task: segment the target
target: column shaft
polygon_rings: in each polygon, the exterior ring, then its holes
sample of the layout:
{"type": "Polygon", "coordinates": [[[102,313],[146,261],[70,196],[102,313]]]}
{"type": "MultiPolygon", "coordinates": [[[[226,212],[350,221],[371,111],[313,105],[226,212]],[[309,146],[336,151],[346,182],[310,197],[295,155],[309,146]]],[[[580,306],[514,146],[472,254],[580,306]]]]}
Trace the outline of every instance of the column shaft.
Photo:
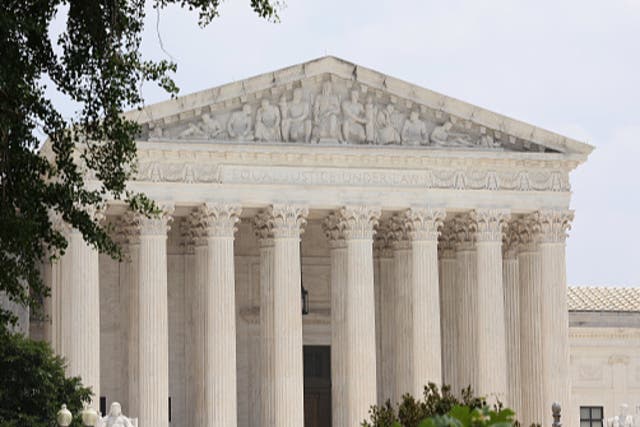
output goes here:
{"type": "Polygon", "coordinates": [[[165,427],[169,426],[168,411],[169,385],[168,334],[167,254],[166,245],[169,218],[164,214],[159,218],[139,218],[140,230],[139,269],[138,273],[139,281],[138,321],[139,339],[138,367],[139,371],[139,424],[157,427],[165,427]]]}
{"type": "Polygon", "coordinates": [[[473,211],[471,215],[476,227],[476,237],[478,296],[477,304],[478,308],[477,328],[478,338],[478,381],[477,392],[481,395],[494,398],[508,405],[506,399],[507,389],[506,380],[507,374],[503,279],[502,274],[502,249],[503,229],[509,215],[507,211],[499,209],[482,209],[473,211]]]}
{"type": "Polygon", "coordinates": [[[517,256],[517,243],[514,237],[508,237],[503,244],[503,272],[504,294],[505,320],[505,328],[507,356],[507,399],[511,408],[520,416],[521,412],[520,355],[520,317],[519,272],[517,256]]]}
{"type": "Polygon", "coordinates": [[[535,244],[526,244],[521,246],[518,256],[520,287],[520,378],[522,390],[522,414],[520,420],[524,426],[534,423],[542,423],[544,418],[543,384],[542,357],[542,341],[540,324],[541,316],[541,291],[540,287],[541,273],[539,253],[535,244]]]}
{"type": "Polygon", "coordinates": [[[84,386],[91,387],[94,394],[93,401],[93,406],[98,409],[100,393],[100,343],[99,256],[98,252],[87,244],[80,233],[73,229],[68,235],[68,248],[61,261],[65,280],[61,282],[62,297],[61,302],[64,306],[60,311],[62,328],[61,334],[62,342],[62,355],[68,360],[67,371],[68,376],[80,376],[84,386]]]}
{"type": "Polygon", "coordinates": [[[457,369],[455,361],[458,356],[457,343],[457,339],[459,332],[459,319],[457,315],[458,300],[456,275],[457,273],[457,265],[455,251],[453,244],[453,237],[449,223],[446,223],[439,244],[440,253],[439,270],[441,313],[442,366],[443,374],[443,384],[451,386],[453,392],[456,394],[460,392],[457,369]]]}
{"type": "Polygon", "coordinates": [[[332,399],[332,425],[337,426],[345,425],[344,401],[345,397],[344,381],[345,375],[345,361],[343,356],[346,347],[345,336],[345,316],[344,301],[346,297],[346,282],[347,268],[346,247],[343,240],[333,240],[331,244],[330,256],[331,258],[331,377],[332,381],[331,385],[332,399]]]}
{"type": "Polygon", "coordinates": [[[372,245],[373,229],[379,215],[379,211],[363,207],[342,208],[339,215],[343,222],[347,256],[346,297],[344,302],[345,318],[345,379],[345,398],[343,403],[345,411],[345,425],[336,427],[358,426],[367,416],[369,407],[377,401],[376,371],[375,306],[372,245]]]}
{"type": "Polygon", "coordinates": [[[307,213],[307,209],[291,206],[273,206],[256,218],[256,228],[263,242],[261,265],[261,323],[263,362],[262,413],[262,426],[296,427],[304,425],[304,386],[302,340],[300,241],[300,231],[307,213]]]}
{"type": "Polygon", "coordinates": [[[458,319],[459,333],[457,337],[457,354],[456,361],[458,382],[456,392],[469,386],[476,390],[478,383],[477,372],[475,368],[477,364],[477,308],[477,261],[475,249],[472,243],[462,243],[457,246],[456,255],[458,274],[456,275],[458,294],[458,305],[456,309],[456,315],[458,319]]]}
{"type": "Polygon", "coordinates": [[[140,413],[139,362],[139,347],[140,343],[139,328],[139,312],[140,300],[139,296],[140,262],[139,253],[140,249],[139,242],[134,241],[129,244],[128,278],[129,290],[128,294],[129,298],[128,337],[128,410],[131,417],[138,417],[140,413]]]}
{"type": "Polygon", "coordinates": [[[396,306],[395,313],[395,369],[396,375],[395,379],[394,400],[399,402],[405,393],[413,393],[412,369],[413,365],[412,330],[412,254],[409,244],[406,240],[394,243],[393,258],[395,285],[395,298],[391,303],[396,306]]]}
{"type": "Polygon", "coordinates": [[[206,241],[197,240],[194,250],[195,272],[194,282],[192,314],[193,318],[193,360],[191,368],[193,372],[194,380],[192,386],[194,395],[193,406],[193,411],[195,415],[194,423],[194,427],[206,427],[205,386],[205,290],[207,286],[208,276],[208,249],[206,245],[206,241]]]}

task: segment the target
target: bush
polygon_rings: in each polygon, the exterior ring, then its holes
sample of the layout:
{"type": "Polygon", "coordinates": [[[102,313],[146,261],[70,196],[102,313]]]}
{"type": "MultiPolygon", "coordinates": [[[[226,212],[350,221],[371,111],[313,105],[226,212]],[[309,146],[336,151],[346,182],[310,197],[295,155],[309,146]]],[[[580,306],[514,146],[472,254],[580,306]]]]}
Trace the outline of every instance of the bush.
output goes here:
{"type": "Polygon", "coordinates": [[[482,427],[486,426],[501,427],[510,427],[518,424],[513,420],[514,414],[510,409],[503,409],[500,404],[493,408],[489,407],[484,399],[479,397],[474,397],[470,387],[462,391],[461,399],[453,395],[449,386],[444,386],[440,389],[434,383],[429,383],[424,389],[422,400],[417,400],[409,394],[405,394],[399,404],[393,405],[388,399],[383,406],[372,406],[370,410],[370,420],[362,422],[362,427],[444,427],[448,426],[465,427],[482,427]]]}
{"type": "Polygon", "coordinates": [[[82,386],[80,377],[67,378],[64,371],[65,361],[55,354],[47,343],[31,340],[22,335],[9,332],[5,327],[0,325],[0,427],[53,427],[57,426],[55,419],[61,404],[66,403],[68,408],[75,416],[73,426],[81,426],[78,415],[84,404],[90,400],[91,390],[82,386]]]}

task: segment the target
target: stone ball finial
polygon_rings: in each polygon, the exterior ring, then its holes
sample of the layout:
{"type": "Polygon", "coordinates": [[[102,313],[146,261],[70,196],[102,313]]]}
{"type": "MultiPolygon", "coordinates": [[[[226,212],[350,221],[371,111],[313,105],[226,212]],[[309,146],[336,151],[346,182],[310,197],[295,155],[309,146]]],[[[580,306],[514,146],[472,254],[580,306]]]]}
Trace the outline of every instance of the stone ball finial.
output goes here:
{"type": "Polygon", "coordinates": [[[71,412],[67,409],[67,405],[62,403],[61,408],[57,413],[56,416],[56,420],[59,426],[64,427],[66,427],[70,425],[72,421],[72,416],[71,412]]]}

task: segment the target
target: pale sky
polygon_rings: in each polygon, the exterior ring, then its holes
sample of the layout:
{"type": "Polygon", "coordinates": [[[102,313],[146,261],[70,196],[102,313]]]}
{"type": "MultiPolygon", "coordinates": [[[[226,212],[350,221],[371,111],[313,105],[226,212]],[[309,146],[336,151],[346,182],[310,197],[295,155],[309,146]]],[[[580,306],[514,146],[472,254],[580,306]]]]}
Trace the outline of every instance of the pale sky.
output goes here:
{"type": "MultiPolygon", "coordinates": [[[[401,1],[288,0],[279,24],[265,23],[251,12],[248,0],[228,0],[222,5],[221,16],[205,29],[198,28],[196,15],[174,7],[161,11],[158,29],[165,49],[179,64],[175,78],[183,95],[330,54],[407,81],[529,123],[591,144],[597,147],[587,162],[572,173],[572,207],[577,211],[567,248],[567,272],[570,285],[640,286],[640,227],[636,222],[640,217],[640,42],[640,0],[493,0],[401,1]]],[[[168,58],[159,44],[156,12],[150,9],[144,39],[144,53],[152,59],[168,58]]],[[[148,103],[164,100],[167,96],[149,85],[143,89],[148,103]]]]}

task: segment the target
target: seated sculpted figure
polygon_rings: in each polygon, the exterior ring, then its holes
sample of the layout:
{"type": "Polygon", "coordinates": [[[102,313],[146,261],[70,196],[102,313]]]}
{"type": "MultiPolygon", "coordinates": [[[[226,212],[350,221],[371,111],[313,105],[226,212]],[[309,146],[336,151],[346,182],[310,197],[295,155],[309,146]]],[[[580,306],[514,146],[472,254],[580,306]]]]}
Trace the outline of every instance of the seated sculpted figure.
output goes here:
{"type": "Polygon", "coordinates": [[[342,107],[343,115],[344,115],[342,127],[344,141],[351,141],[359,143],[365,142],[365,131],[366,119],[363,105],[358,102],[358,91],[352,90],[350,99],[343,102],[342,107]]]}
{"type": "Polygon", "coordinates": [[[415,146],[428,144],[428,134],[426,124],[419,117],[419,112],[415,110],[410,113],[409,119],[405,121],[402,131],[402,142],[407,145],[415,146]]]}
{"type": "Polygon", "coordinates": [[[430,136],[431,143],[438,146],[469,147],[473,145],[466,134],[451,132],[453,125],[451,121],[447,121],[443,125],[435,127],[430,136]]]}
{"type": "Polygon", "coordinates": [[[253,127],[251,113],[251,105],[245,104],[241,111],[236,111],[232,113],[227,124],[227,130],[230,138],[237,140],[244,140],[249,141],[253,140],[253,136],[252,127],[253,127]]]}
{"type": "Polygon", "coordinates": [[[400,136],[393,124],[394,108],[392,104],[388,104],[385,109],[380,111],[378,114],[377,123],[379,128],[378,133],[378,142],[381,144],[395,144],[400,143],[400,136]]]}
{"type": "Polygon", "coordinates": [[[281,118],[279,108],[270,104],[269,100],[264,97],[261,101],[261,105],[258,109],[256,114],[255,135],[256,140],[263,141],[281,141],[280,128],[280,122],[281,118]]]}
{"type": "Polygon", "coordinates": [[[108,415],[99,419],[96,427],[134,427],[137,423],[123,415],[121,409],[121,405],[117,402],[113,402],[110,407],[110,410],[108,415]]]}
{"type": "Polygon", "coordinates": [[[308,103],[303,100],[303,94],[302,89],[296,88],[293,92],[293,98],[291,104],[287,106],[286,103],[282,104],[283,114],[282,124],[283,140],[290,141],[300,141],[309,142],[311,135],[311,131],[310,108],[308,103]]]}
{"type": "Polygon", "coordinates": [[[314,140],[318,141],[322,139],[336,140],[340,140],[340,135],[338,119],[340,112],[340,101],[338,96],[332,94],[331,86],[331,82],[325,82],[322,86],[322,91],[316,98],[314,105],[313,118],[314,122],[313,135],[314,140]]]}
{"type": "Polygon", "coordinates": [[[222,133],[223,129],[219,122],[208,114],[202,114],[202,122],[191,123],[185,130],[180,133],[180,138],[195,137],[205,137],[214,138],[222,133]]]}

